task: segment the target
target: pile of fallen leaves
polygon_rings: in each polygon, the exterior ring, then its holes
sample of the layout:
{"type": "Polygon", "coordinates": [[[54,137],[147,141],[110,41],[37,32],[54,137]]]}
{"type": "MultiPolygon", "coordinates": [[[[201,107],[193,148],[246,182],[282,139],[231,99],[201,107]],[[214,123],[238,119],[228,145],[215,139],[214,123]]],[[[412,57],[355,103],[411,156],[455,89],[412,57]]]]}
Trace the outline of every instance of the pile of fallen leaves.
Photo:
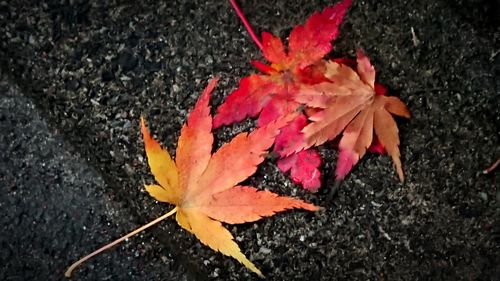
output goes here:
{"type": "Polygon", "coordinates": [[[218,80],[212,80],[198,100],[181,131],[174,161],[166,150],[152,138],[142,119],[142,132],[149,165],[158,184],[145,185],[145,188],[154,199],[176,206],[173,210],[83,258],[71,266],[65,274],[69,277],[75,268],[86,260],[174,214],[179,225],[196,236],[200,241],[214,250],[234,258],[259,275],[263,276],[260,270],[242,253],[231,234],[221,223],[236,224],[256,221],[279,212],[294,208],[316,211],[318,207],[293,198],[279,196],[271,192],[238,184],[254,174],[270,147],[279,156],[277,164],[280,170],[290,173],[293,180],[308,190],[315,191],[321,186],[321,159],[316,147],[328,141],[338,140],[339,153],[336,168],[336,181],[342,181],[367,151],[387,153],[391,156],[400,180],[404,179],[400,157],[398,127],[392,115],[409,118],[410,114],[404,103],[397,97],[387,95],[387,89],[375,81],[375,70],[370,61],[360,50],[356,59],[325,59],[332,49],[332,41],[337,37],[342,20],[351,4],[351,0],[345,0],[314,14],[302,25],[296,26],[290,33],[287,48],[280,39],[265,31],[262,35],[262,42],[257,38],[235,2],[230,0],[269,64],[251,61],[262,74],[252,74],[240,80],[239,87],[232,92],[218,109],[213,121],[210,113],[209,98],[218,80]],[[241,121],[248,117],[257,117],[257,127],[252,133],[240,133],[212,155],[213,138],[212,129],[241,121]]]}

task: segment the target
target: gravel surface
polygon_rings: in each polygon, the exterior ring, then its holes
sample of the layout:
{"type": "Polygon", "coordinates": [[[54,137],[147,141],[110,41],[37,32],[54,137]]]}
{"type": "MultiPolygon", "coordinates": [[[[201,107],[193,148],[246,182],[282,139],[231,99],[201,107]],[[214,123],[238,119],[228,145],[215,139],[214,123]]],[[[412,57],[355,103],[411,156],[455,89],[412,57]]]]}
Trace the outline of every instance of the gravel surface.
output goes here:
{"type": "MultiPolygon", "coordinates": [[[[154,134],[173,153],[183,121],[210,77],[222,77],[211,102],[215,108],[237,84],[238,79],[254,71],[248,61],[263,58],[226,1],[85,1],[0,1],[0,207],[5,215],[0,218],[0,280],[63,280],[63,269],[77,258],[169,210],[170,206],[155,203],[143,190],[143,184],[153,180],[147,168],[139,128],[139,115],[145,115],[154,134]]],[[[378,80],[409,105],[413,119],[399,122],[402,158],[407,180],[400,184],[387,156],[367,155],[345,180],[336,198],[330,203],[325,197],[331,187],[336,153],[330,145],[322,146],[324,186],[318,194],[307,193],[278,171],[274,161],[267,161],[248,182],[281,194],[297,196],[326,208],[319,213],[289,212],[251,224],[228,226],[246,255],[261,268],[269,280],[500,280],[500,194],[497,171],[487,176],[480,172],[500,157],[500,19],[500,2],[496,0],[428,1],[354,1],[331,56],[354,57],[357,48],[363,48],[378,70],[378,80]]],[[[213,252],[170,220],[87,263],[75,273],[73,280],[255,280],[259,279],[234,260],[213,252]]],[[[241,6],[258,32],[266,30],[285,38],[293,26],[302,22],[313,12],[330,5],[329,1],[241,1],[241,6]]],[[[218,146],[239,132],[253,127],[249,121],[215,131],[218,146]]]]}

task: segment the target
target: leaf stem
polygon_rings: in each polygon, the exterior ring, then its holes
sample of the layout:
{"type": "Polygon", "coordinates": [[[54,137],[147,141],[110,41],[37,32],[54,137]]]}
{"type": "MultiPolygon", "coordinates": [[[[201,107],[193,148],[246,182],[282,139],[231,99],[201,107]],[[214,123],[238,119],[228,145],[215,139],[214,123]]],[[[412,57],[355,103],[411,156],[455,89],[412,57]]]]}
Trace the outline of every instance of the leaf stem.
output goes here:
{"type": "Polygon", "coordinates": [[[230,0],[230,2],[237,14],[240,19],[244,25],[251,37],[255,43],[260,49],[262,52],[263,50],[263,46],[260,40],[257,36],[253,30],[251,26],[247,20],[245,16],[236,2],[236,0],[230,0]]]}
{"type": "Polygon", "coordinates": [[[484,170],[483,169],[483,174],[488,174],[494,171],[500,164],[500,159],[499,159],[488,168],[484,170]]]}
{"type": "Polygon", "coordinates": [[[158,218],[136,229],[124,236],[98,249],[86,256],[82,258],[74,263],[67,269],[65,273],[65,277],[70,278],[72,273],[74,269],[87,260],[104,251],[135,235],[152,226],[158,223],[171,216],[177,212],[177,206],[174,209],[158,218]]]}

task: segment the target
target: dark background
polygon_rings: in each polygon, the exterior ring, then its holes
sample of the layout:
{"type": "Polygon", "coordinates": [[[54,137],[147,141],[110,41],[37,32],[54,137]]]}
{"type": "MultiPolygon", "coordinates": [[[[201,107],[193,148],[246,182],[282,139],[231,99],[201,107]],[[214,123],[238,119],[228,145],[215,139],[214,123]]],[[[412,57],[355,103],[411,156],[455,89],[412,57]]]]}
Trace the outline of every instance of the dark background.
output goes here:
{"type": "MultiPolygon", "coordinates": [[[[254,71],[248,61],[263,58],[227,1],[108,1],[62,0],[58,1],[0,1],[0,259],[0,280],[63,280],[63,272],[72,261],[172,208],[157,203],[143,191],[143,184],[152,182],[139,133],[139,115],[144,114],[154,134],[173,153],[183,121],[210,77],[222,77],[211,103],[217,107],[242,77],[254,71]]],[[[307,193],[278,171],[274,161],[267,161],[248,182],[284,195],[297,196],[326,208],[321,213],[289,212],[251,224],[228,226],[245,254],[272,280],[500,280],[500,194],[497,171],[487,176],[480,172],[500,157],[499,140],[500,48],[499,1],[468,0],[458,1],[354,1],[334,45],[333,57],[354,57],[357,48],[363,48],[378,70],[378,80],[409,105],[413,119],[399,122],[402,158],[407,181],[399,184],[388,156],[367,155],[349,175],[332,203],[325,199],[332,184],[336,153],[330,144],[322,147],[324,186],[318,194],[307,193]]],[[[259,279],[233,259],[215,253],[181,228],[171,219],[87,263],[75,272],[73,280],[240,280],[259,279]]],[[[293,26],[303,22],[311,14],[333,3],[326,1],[253,1],[238,1],[257,32],[268,31],[285,38],[293,26]]],[[[254,124],[249,121],[216,131],[217,146],[254,124]]]]}

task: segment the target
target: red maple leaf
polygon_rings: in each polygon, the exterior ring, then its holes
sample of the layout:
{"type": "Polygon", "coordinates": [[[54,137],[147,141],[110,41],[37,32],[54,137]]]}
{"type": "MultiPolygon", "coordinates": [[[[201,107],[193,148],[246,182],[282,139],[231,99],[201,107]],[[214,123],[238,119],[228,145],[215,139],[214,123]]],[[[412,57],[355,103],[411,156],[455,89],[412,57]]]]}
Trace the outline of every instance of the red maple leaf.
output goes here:
{"type": "MultiPolygon", "coordinates": [[[[244,78],[240,82],[239,88],[232,92],[218,109],[214,121],[215,128],[241,121],[247,117],[256,117],[272,100],[292,101],[294,95],[298,94],[305,87],[312,83],[324,82],[326,78],[311,70],[311,66],[321,61],[323,57],[331,51],[332,47],[331,41],[335,39],[338,34],[339,26],[352,0],[344,0],[331,7],[326,8],[323,12],[317,12],[308,19],[305,24],[296,26],[290,33],[288,51],[286,51],[281,39],[267,32],[262,33],[262,49],[264,57],[272,64],[270,66],[256,60],[251,63],[265,74],[254,74],[244,78]]],[[[288,107],[297,106],[296,102],[288,107]]]]}
{"type": "MultiPolygon", "coordinates": [[[[299,108],[301,103],[296,102],[296,96],[307,93],[310,85],[328,81],[317,66],[323,64],[323,57],[329,53],[332,49],[331,41],[337,37],[340,25],[351,3],[351,0],[345,0],[312,15],[304,25],[298,25],[291,32],[286,50],[282,40],[265,31],[262,35],[262,44],[258,43],[262,50],[264,56],[272,65],[267,65],[258,61],[253,61],[252,64],[265,74],[253,74],[240,80],[239,88],[232,92],[218,109],[214,119],[214,128],[240,121],[248,117],[258,117],[257,127],[261,127],[299,108]]],[[[278,167],[285,172],[291,170],[294,181],[311,190],[316,190],[320,185],[320,173],[318,169],[321,162],[316,150],[309,151],[292,155],[280,149],[280,141],[289,143],[291,139],[297,139],[301,129],[307,124],[304,116],[300,116],[282,131],[281,135],[277,137],[275,149],[283,159],[280,160],[278,167]]],[[[253,37],[253,33],[233,0],[232,2],[253,37]]]]}
{"type": "MultiPolygon", "coordinates": [[[[321,174],[318,168],[321,164],[321,159],[317,149],[307,149],[279,158],[278,161],[278,167],[281,171],[286,172],[290,171],[291,178],[295,183],[300,184],[307,190],[314,192],[321,186],[321,174]]],[[[303,139],[302,129],[307,125],[307,117],[302,114],[286,126],[282,128],[281,132],[275,140],[274,151],[279,153],[281,155],[285,155],[284,151],[287,147],[297,145],[297,143],[302,143],[303,139]]]]}

